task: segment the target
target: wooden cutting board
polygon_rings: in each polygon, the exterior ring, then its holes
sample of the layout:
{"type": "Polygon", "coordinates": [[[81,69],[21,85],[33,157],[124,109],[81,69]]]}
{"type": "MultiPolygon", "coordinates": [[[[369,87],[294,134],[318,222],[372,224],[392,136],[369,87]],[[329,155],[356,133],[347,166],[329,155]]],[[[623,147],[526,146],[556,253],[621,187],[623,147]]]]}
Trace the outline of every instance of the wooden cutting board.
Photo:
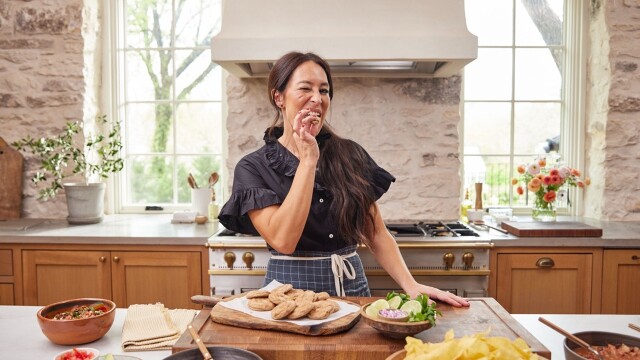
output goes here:
{"type": "Polygon", "coordinates": [[[0,137],[0,219],[9,219],[20,218],[21,214],[22,194],[23,164],[23,156],[16,150],[12,148],[0,137]]]}
{"type": "MultiPolygon", "coordinates": [[[[253,329],[259,329],[281,331],[309,335],[328,335],[346,331],[355,325],[358,321],[360,316],[359,312],[352,313],[332,321],[310,326],[308,325],[299,325],[294,323],[283,321],[271,321],[258,318],[217,304],[213,308],[210,313],[211,319],[217,323],[253,329]]],[[[344,300],[340,300],[359,307],[359,304],[344,300]]],[[[227,299],[227,300],[235,298],[239,296],[244,296],[244,293],[227,299]]]]}
{"type": "Polygon", "coordinates": [[[521,237],[601,237],[603,232],[601,228],[594,227],[580,222],[561,221],[549,222],[523,222],[503,221],[501,227],[512,234],[521,237]]]}
{"type": "MultiPolygon", "coordinates": [[[[324,336],[309,336],[278,331],[251,329],[215,323],[211,320],[209,308],[204,308],[192,323],[206,345],[222,345],[246,349],[254,352],[266,360],[326,360],[343,359],[366,360],[383,360],[396,351],[404,349],[405,339],[392,339],[384,336],[362,321],[357,322],[350,330],[336,334],[324,336]]],[[[422,341],[439,342],[443,340],[446,332],[450,329],[454,330],[456,337],[483,332],[491,328],[490,336],[504,336],[512,340],[520,337],[539,355],[550,358],[550,351],[545,347],[502,308],[498,302],[491,298],[472,298],[470,308],[456,308],[443,304],[438,304],[438,308],[444,316],[437,319],[437,326],[416,335],[422,341]]],[[[185,331],[172,348],[173,353],[196,347],[189,333],[185,331]]],[[[376,299],[366,297],[360,298],[350,297],[345,299],[361,305],[371,302],[376,299]]]]}

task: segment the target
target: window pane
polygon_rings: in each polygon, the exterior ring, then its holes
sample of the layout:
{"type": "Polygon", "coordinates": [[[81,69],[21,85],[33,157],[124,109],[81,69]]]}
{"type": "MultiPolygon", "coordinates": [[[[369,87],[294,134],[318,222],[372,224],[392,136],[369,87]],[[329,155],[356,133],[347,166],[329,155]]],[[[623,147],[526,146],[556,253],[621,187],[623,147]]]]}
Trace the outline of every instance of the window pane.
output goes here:
{"type": "Polygon", "coordinates": [[[126,1],[126,7],[127,15],[126,24],[127,30],[125,43],[127,48],[145,48],[170,47],[172,16],[172,0],[157,0],[153,1],[126,1]],[[159,20],[158,24],[154,23],[156,18],[159,20]]]}
{"type": "Polygon", "coordinates": [[[501,0],[485,1],[471,0],[465,2],[465,8],[467,24],[469,31],[478,37],[478,46],[485,46],[490,45],[495,46],[507,46],[512,45],[512,31],[504,31],[512,29],[513,17],[513,0],[501,0]]]}
{"type": "Polygon", "coordinates": [[[222,153],[222,148],[220,132],[222,128],[221,121],[221,107],[220,103],[182,103],[177,108],[176,118],[177,124],[177,153],[185,154],[188,153],[222,153]]]}
{"type": "Polygon", "coordinates": [[[158,204],[169,204],[173,202],[173,162],[170,157],[152,156],[131,156],[126,158],[127,170],[127,188],[129,203],[131,205],[158,204]]]}
{"type": "MultiPolygon", "coordinates": [[[[191,190],[187,182],[188,174],[191,173],[200,188],[209,187],[208,181],[210,176],[213,172],[221,173],[221,157],[218,155],[204,155],[200,156],[183,156],[177,157],[178,191],[178,203],[183,204],[189,204],[191,201],[191,190]]],[[[214,186],[217,201],[222,200],[222,186],[221,182],[217,182],[214,186]]]]}
{"type": "Polygon", "coordinates": [[[126,52],[126,100],[131,101],[165,100],[170,99],[173,81],[172,79],[173,73],[172,57],[170,51],[158,51],[137,50],[126,52]],[[162,62],[166,64],[165,68],[161,67],[162,62]]]}
{"type": "Polygon", "coordinates": [[[465,104],[464,115],[465,119],[464,126],[464,138],[465,154],[481,153],[482,154],[510,154],[511,118],[511,102],[499,103],[482,103],[468,102],[465,104]]]}
{"type": "Polygon", "coordinates": [[[561,92],[561,61],[562,51],[557,49],[516,49],[515,82],[515,100],[560,100],[561,92]]]}
{"type": "Polygon", "coordinates": [[[477,182],[482,182],[482,191],[483,207],[509,205],[509,197],[511,173],[509,169],[509,156],[464,156],[465,176],[465,191],[469,190],[471,200],[475,203],[476,193],[474,184],[477,182]]]}
{"type": "Polygon", "coordinates": [[[176,94],[177,100],[221,100],[221,87],[215,85],[221,83],[221,72],[220,67],[214,64],[211,60],[211,53],[209,48],[194,50],[178,50],[175,55],[176,59],[176,94]]]}
{"type": "Polygon", "coordinates": [[[464,74],[465,79],[464,94],[466,100],[511,100],[511,89],[512,49],[478,49],[478,58],[465,67],[464,74]]]}
{"type": "Polygon", "coordinates": [[[189,47],[205,45],[209,44],[211,38],[215,33],[219,31],[220,19],[217,15],[220,11],[220,0],[213,1],[182,1],[176,2],[176,47],[189,47]]]}
{"type": "Polygon", "coordinates": [[[173,145],[172,107],[170,103],[150,104],[131,104],[127,105],[127,112],[126,121],[127,133],[125,146],[128,153],[133,154],[164,153],[172,151],[173,145]]]}
{"type": "Polygon", "coordinates": [[[545,152],[544,145],[548,146],[547,140],[551,140],[555,137],[560,135],[561,115],[561,107],[560,103],[519,103],[514,104],[514,152],[517,154],[540,154],[545,152]]]}
{"type": "Polygon", "coordinates": [[[531,0],[520,0],[516,2],[516,46],[541,46],[558,45],[562,44],[563,12],[563,0],[557,0],[535,1],[531,0]]]}

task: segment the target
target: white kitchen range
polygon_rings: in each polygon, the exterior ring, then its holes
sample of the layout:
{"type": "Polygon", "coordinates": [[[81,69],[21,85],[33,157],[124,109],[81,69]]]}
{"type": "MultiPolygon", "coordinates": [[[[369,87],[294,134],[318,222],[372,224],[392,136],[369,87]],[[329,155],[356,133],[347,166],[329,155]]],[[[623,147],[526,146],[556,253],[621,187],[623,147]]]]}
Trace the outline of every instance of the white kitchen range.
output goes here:
{"type": "MultiPolygon", "coordinates": [[[[417,281],[466,297],[482,297],[487,295],[489,272],[489,250],[494,246],[489,238],[480,234],[463,223],[454,221],[449,222],[425,221],[414,223],[390,223],[386,226],[395,238],[408,268],[417,281]]],[[[210,249],[210,278],[212,295],[224,296],[242,293],[262,286],[270,254],[263,239],[259,237],[236,233],[223,228],[210,238],[208,245],[210,249]]],[[[396,283],[376,261],[368,249],[361,247],[358,252],[362,260],[373,296],[384,296],[391,290],[402,290],[396,283]]]]}

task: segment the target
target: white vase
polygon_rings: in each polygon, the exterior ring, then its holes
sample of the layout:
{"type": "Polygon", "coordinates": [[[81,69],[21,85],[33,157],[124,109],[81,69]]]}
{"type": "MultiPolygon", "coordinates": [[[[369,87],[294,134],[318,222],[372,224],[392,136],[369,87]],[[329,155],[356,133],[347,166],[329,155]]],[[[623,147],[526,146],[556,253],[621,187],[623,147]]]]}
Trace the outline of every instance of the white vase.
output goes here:
{"type": "Polygon", "coordinates": [[[92,224],[101,222],[103,220],[104,208],[104,197],[106,184],[102,183],[67,183],[62,185],[64,186],[68,210],[68,216],[67,221],[71,224],[92,224]]]}

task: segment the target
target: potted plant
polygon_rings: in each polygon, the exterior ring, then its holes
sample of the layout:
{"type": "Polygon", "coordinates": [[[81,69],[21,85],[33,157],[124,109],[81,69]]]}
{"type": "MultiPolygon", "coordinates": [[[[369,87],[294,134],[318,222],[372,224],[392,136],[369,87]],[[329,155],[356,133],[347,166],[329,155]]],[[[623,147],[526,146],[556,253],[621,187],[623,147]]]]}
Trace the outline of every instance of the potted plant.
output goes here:
{"type": "Polygon", "coordinates": [[[75,136],[83,130],[83,123],[78,121],[72,122],[67,122],[62,132],[57,135],[35,139],[28,136],[11,144],[19,150],[29,150],[40,162],[40,169],[30,180],[37,186],[43,186],[39,191],[39,199],[46,200],[56,196],[59,191],[64,188],[69,212],[68,222],[74,224],[87,224],[101,222],[103,217],[105,184],[101,180],[108,178],[109,174],[120,172],[123,168],[124,162],[121,156],[122,145],[121,140],[120,123],[108,121],[106,115],[96,117],[96,125],[103,129],[103,133],[108,135],[89,135],[84,144],[78,145],[75,136]],[[78,174],[82,174],[86,182],[77,182],[65,183],[64,179],[78,174]]]}

